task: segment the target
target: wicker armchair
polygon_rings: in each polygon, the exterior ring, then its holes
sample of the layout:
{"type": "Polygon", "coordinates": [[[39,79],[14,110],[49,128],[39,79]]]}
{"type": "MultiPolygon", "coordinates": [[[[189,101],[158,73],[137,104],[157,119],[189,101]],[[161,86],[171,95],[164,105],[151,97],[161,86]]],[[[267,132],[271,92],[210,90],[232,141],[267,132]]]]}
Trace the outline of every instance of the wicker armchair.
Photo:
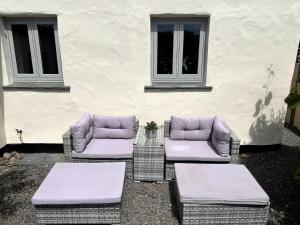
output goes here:
{"type": "MultiPolygon", "coordinates": [[[[72,144],[72,136],[69,128],[63,135],[62,137],[63,139],[63,145],[64,151],[65,161],[72,162],[91,162],[95,163],[110,162],[126,162],[126,176],[130,178],[133,178],[133,158],[131,159],[101,159],[97,158],[93,159],[89,158],[76,158],[72,157],[72,151],[74,150],[72,144]]],[[[139,120],[136,120],[135,127],[135,137],[136,137],[139,127],[139,120]]]]}
{"type": "MultiPolygon", "coordinates": [[[[226,123],[223,124],[229,129],[230,133],[230,163],[239,163],[239,153],[240,143],[240,139],[226,123]]],[[[171,180],[175,178],[174,163],[177,161],[173,161],[165,160],[165,179],[167,180],[171,180]]],[[[166,138],[170,136],[170,120],[165,120],[164,123],[164,137],[166,138]]],[[[195,161],[183,161],[186,162],[191,162],[195,163],[195,161]]],[[[198,161],[196,161],[200,163],[202,162],[198,161]]]]}

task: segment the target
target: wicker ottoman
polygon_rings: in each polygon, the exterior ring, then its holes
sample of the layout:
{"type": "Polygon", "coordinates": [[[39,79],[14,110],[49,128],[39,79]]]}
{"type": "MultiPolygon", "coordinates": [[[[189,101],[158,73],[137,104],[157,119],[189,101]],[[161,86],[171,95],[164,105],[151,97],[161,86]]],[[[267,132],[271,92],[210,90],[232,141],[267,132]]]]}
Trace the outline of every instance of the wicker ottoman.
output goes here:
{"type": "Polygon", "coordinates": [[[37,223],[40,224],[120,224],[120,212],[126,166],[124,162],[118,162],[114,163],[56,163],[38,189],[32,198],[32,203],[36,211],[37,223]]]}
{"type": "Polygon", "coordinates": [[[183,225],[204,224],[211,224],[226,225],[231,224],[240,225],[244,224],[251,225],[265,225],[267,221],[269,206],[269,197],[260,186],[245,166],[241,165],[227,164],[183,164],[177,163],[175,166],[175,191],[179,217],[183,225]]]}

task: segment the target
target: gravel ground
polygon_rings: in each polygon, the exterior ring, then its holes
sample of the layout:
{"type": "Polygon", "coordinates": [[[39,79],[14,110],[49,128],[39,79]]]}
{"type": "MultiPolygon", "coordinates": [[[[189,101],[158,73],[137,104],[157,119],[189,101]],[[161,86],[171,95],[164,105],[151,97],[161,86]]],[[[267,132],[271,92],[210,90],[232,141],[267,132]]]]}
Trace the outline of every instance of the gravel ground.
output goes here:
{"type": "MultiPolygon", "coordinates": [[[[242,162],[246,165],[269,195],[271,199],[271,211],[268,225],[300,225],[300,181],[295,180],[295,172],[300,163],[300,151],[296,149],[286,146],[279,150],[264,149],[268,151],[256,152],[245,152],[241,154],[242,162]]],[[[41,154],[28,154],[13,167],[0,176],[0,225],[28,225],[35,224],[34,210],[30,202],[30,199],[38,187],[53,165],[55,161],[63,161],[63,154],[53,154],[43,153],[41,154]]],[[[171,207],[173,200],[170,190],[172,190],[172,183],[165,182],[161,184],[143,182],[139,183],[135,183],[130,179],[126,179],[125,186],[125,196],[123,200],[122,211],[122,224],[141,225],[145,224],[178,225],[178,219],[175,217],[176,213],[171,207]]]]}
{"type": "Polygon", "coordinates": [[[294,147],[292,146],[298,146],[299,149],[300,143],[300,134],[299,130],[298,130],[294,128],[288,127],[288,124],[286,128],[285,126],[282,130],[282,141],[281,141],[283,145],[294,147]]]}
{"type": "Polygon", "coordinates": [[[271,213],[270,224],[279,225],[277,224],[286,225],[300,225],[300,177],[297,178],[296,170],[300,174],[300,152],[299,148],[283,146],[279,149],[274,151],[272,148],[260,152],[242,153],[242,163],[245,164],[269,196],[271,201],[271,213]]]}
{"type": "MultiPolygon", "coordinates": [[[[59,162],[63,161],[63,154],[54,154],[42,153],[40,154],[28,154],[13,168],[11,170],[0,176],[0,225],[26,225],[35,224],[34,209],[31,204],[30,199],[44,178],[48,173],[55,162],[59,162]]],[[[173,215],[171,207],[171,202],[169,189],[172,187],[172,183],[165,182],[161,184],[146,182],[136,183],[131,180],[133,179],[126,179],[125,184],[125,193],[122,208],[122,224],[127,225],[155,224],[168,225],[178,225],[178,221],[173,215]]]]}

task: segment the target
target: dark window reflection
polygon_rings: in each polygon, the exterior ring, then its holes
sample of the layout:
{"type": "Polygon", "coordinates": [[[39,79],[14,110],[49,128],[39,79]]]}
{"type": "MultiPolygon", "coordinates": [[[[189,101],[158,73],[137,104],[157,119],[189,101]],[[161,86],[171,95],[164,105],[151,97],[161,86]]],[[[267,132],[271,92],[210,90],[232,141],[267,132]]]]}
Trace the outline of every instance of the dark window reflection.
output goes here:
{"type": "Polygon", "coordinates": [[[157,28],[157,49],[158,47],[157,54],[157,74],[172,74],[173,72],[173,41],[174,29],[174,25],[169,25],[165,24],[167,25],[158,25],[157,28]]]}
{"type": "Polygon", "coordinates": [[[182,74],[197,74],[198,72],[198,67],[199,47],[200,26],[200,24],[185,24],[184,27],[184,40],[183,51],[182,70],[182,74]]]}
{"type": "Polygon", "coordinates": [[[39,24],[38,26],[37,24],[39,37],[40,46],[41,58],[42,62],[43,74],[58,74],[58,69],[57,58],[56,47],[55,42],[54,29],[53,25],[49,24],[39,24]]]}
{"type": "Polygon", "coordinates": [[[15,52],[16,61],[18,73],[23,74],[31,74],[33,73],[33,69],[31,55],[29,40],[27,25],[21,24],[15,24],[11,25],[13,40],[15,52]]]}

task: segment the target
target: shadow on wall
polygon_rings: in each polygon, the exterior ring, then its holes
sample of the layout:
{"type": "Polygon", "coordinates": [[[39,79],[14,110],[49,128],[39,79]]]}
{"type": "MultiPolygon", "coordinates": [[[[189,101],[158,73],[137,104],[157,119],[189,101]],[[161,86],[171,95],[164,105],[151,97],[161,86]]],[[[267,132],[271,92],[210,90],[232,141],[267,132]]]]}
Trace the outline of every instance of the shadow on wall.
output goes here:
{"type": "Polygon", "coordinates": [[[278,111],[272,107],[272,101],[273,95],[271,91],[269,90],[272,84],[272,82],[275,76],[273,65],[271,64],[267,69],[267,82],[261,87],[265,89],[265,93],[263,97],[256,102],[255,106],[255,110],[253,116],[255,120],[250,127],[249,132],[250,142],[249,144],[261,145],[276,144],[281,143],[281,136],[283,124],[284,124],[285,112],[284,108],[278,111]]]}
{"type": "MultiPolygon", "coordinates": [[[[3,57],[0,50],[0,148],[2,148],[6,143],[5,127],[4,120],[4,98],[2,86],[3,84],[3,77],[2,60],[3,57]]],[[[0,44],[2,44],[2,35],[4,34],[3,23],[3,22],[0,18],[0,44]]]]}

